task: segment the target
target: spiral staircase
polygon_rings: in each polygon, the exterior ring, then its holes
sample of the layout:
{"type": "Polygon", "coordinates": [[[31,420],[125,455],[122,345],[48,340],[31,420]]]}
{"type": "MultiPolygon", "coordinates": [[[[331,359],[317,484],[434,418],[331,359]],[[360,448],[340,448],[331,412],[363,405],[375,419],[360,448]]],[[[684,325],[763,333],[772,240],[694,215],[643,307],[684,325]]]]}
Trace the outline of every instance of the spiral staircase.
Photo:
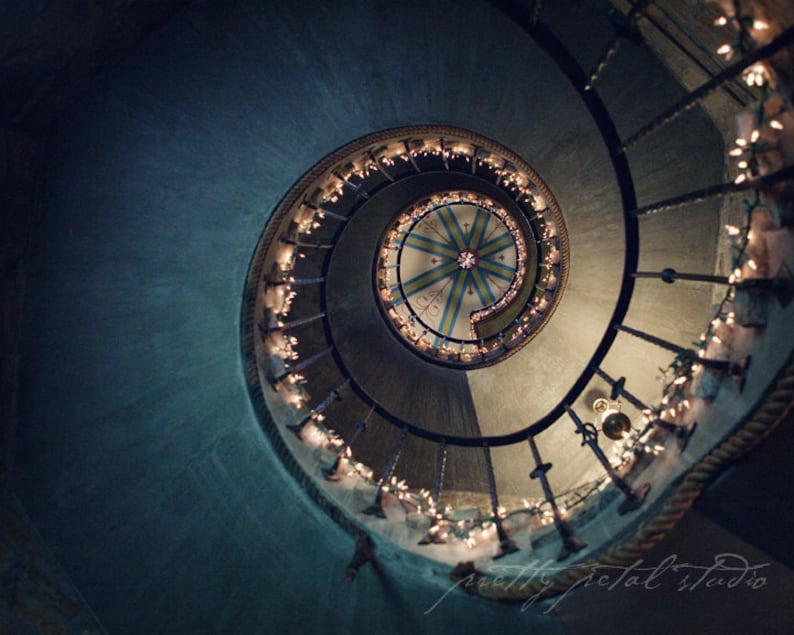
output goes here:
{"type": "MultiPolygon", "coordinates": [[[[689,52],[714,86],[706,95],[682,88],[651,49],[684,42],[671,32],[665,4],[640,2],[607,13],[601,3],[441,2],[400,5],[360,1],[304,5],[196,2],[165,18],[118,65],[105,69],[48,128],[31,207],[20,359],[18,420],[7,485],[46,556],[58,561],[74,595],[97,613],[95,629],[116,632],[404,631],[405,620],[417,630],[505,629],[516,620],[554,632],[602,631],[587,616],[595,597],[585,588],[546,608],[581,578],[575,566],[626,565],[662,552],[667,533],[684,553],[715,556],[704,533],[688,548],[675,526],[707,484],[700,529],[724,547],[780,561],[778,579],[791,581],[786,544],[770,525],[791,526],[782,484],[791,426],[778,426],[790,407],[792,338],[789,129],[794,129],[785,90],[792,34],[767,5],[766,27],[712,23],[725,11],[710,5],[691,17],[695,36],[720,28],[738,43],[731,61],[689,52]],[[417,288],[390,274],[406,266],[411,242],[433,265],[410,265],[414,281],[446,265],[451,287],[437,274],[439,323],[423,321],[417,288]],[[517,239],[511,286],[498,287],[496,253],[476,230],[489,209],[517,239]],[[534,560],[560,564],[550,583],[505,592],[492,583],[499,566],[519,568],[534,560]],[[493,329],[462,338],[450,326],[466,292],[495,315],[493,329]],[[431,243],[418,218],[439,208],[474,224],[431,243]],[[471,600],[464,590],[490,599],[539,602],[527,611],[471,600]],[[766,101],[755,127],[742,114],[760,97],[766,101]],[[732,466],[770,433],[778,440],[732,466]]],[[[599,598],[620,623],[609,631],[632,632],[632,614],[617,594],[599,598]]],[[[764,613],[771,628],[791,621],[789,609],[764,613]]],[[[693,630],[707,612],[693,606],[683,612],[693,630]]]]}

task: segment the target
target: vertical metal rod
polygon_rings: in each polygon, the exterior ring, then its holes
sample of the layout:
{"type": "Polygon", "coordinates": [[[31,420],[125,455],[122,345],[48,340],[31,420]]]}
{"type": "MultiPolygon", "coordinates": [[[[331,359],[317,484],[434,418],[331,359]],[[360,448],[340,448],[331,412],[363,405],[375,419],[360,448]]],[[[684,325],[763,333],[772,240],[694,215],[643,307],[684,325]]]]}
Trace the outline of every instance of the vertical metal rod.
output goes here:
{"type": "Polygon", "coordinates": [[[300,278],[286,279],[288,280],[274,282],[275,285],[280,285],[287,284],[291,286],[306,286],[316,284],[320,284],[326,279],[323,277],[313,277],[309,278],[300,278]]]}
{"type": "Polygon", "coordinates": [[[441,151],[441,155],[444,166],[447,171],[449,170],[449,166],[447,158],[446,150],[443,137],[438,141],[440,141],[441,151]]]}
{"type": "Polygon", "coordinates": [[[345,185],[349,188],[358,196],[365,199],[369,199],[369,193],[360,185],[355,184],[351,182],[347,179],[343,177],[337,172],[333,172],[333,175],[341,181],[345,185]]]}
{"type": "Polygon", "coordinates": [[[731,277],[707,274],[680,273],[671,268],[666,268],[660,272],[635,272],[630,275],[635,278],[658,278],[666,283],[671,284],[678,280],[703,282],[728,285],[733,284],[736,290],[757,294],[770,293],[775,295],[780,303],[785,307],[788,303],[794,290],[794,286],[791,276],[781,276],[774,278],[747,278],[731,281],[731,277]]]}
{"type": "Polygon", "coordinates": [[[505,159],[503,162],[502,166],[496,171],[495,182],[495,183],[499,184],[499,182],[503,174],[507,168],[509,164],[509,162],[505,159]]]}
{"type": "Polygon", "coordinates": [[[270,330],[285,330],[293,328],[313,322],[321,319],[325,317],[325,311],[305,318],[300,318],[293,320],[289,322],[283,323],[279,326],[270,330]]]}
{"type": "Polygon", "coordinates": [[[473,153],[471,157],[471,173],[473,176],[476,172],[477,166],[477,158],[479,151],[479,147],[475,145],[473,153]]]}
{"type": "MultiPolygon", "coordinates": [[[[366,430],[366,421],[359,421],[356,422],[354,431],[349,440],[346,441],[340,449],[334,463],[329,467],[322,470],[325,479],[329,481],[335,481],[339,480],[339,476],[337,474],[341,461],[347,450],[354,443],[361,433],[366,430]]],[[[372,410],[370,410],[371,415],[372,410]]]]}
{"type": "Polygon", "coordinates": [[[445,439],[438,447],[434,485],[432,494],[434,503],[437,507],[439,504],[441,489],[443,483],[447,454],[447,443],[445,439]]]}
{"type": "Polygon", "coordinates": [[[683,347],[674,344],[663,339],[618,323],[615,327],[618,330],[626,333],[653,344],[671,352],[678,354],[688,350],[683,347]]]}
{"type": "Polygon", "coordinates": [[[342,222],[348,222],[348,217],[334,212],[328,209],[323,207],[318,207],[319,211],[321,212],[323,216],[342,222]]]}
{"type": "Polygon", "coordinates": [[[512,540],[508,537],[503,528],[499,514],[499,506],[496,486],[493,465],[489,447],[486,442],[483,447],[486,463],[492,511],[492,517],[497,529],[497,534],[500,541],[500,551],[493,559],[499,558],[511,553],[518,551],[518,548],[512,540]]]}
{"type": "Polygon", "coordinates": [[[327,355],[333,351],[333,347],[329,347],[313,355],[301,360],[297,364],[292,365],[283,373],[277,377],[272,378],[270,382],[272,385],[283,381],[291,375],[304,369],[327,355]]]}
{"type": "Polygon", "coordinates": [[[603,51],[599,59],[591,71],[584,90],[590,90],[600,75],[618,51],[621,39],[630,39],[636,43],[641,42],[641,35],[636,26],[637,21],[653,0],[639,0],[625,17],[614,8],[611,8],[608,15],[614,27],[615,33],[613,38],[603,51]]]}
{"type": "Polygon", "coordinates": [[[747,179],[739,183],[729,182],[711,186],[635,209],[631,213],[638,217],[660,212],[685,205],[698,203],[711,198],[720,197],[739,192],[763,188],[777,183],[794,179],[794,165],[790,165],[775,172],[766,174],[755,178],[747,179]]]}
{"type": "Polygon", "coordinates": [[[557,557],[558,562],[563,560],[573,553],[577,552],[588,546],[576,538],[572,529],[569,524],[562,520],[555,498],[546,474],[552,467],[552,463],[543,463],[533,436],[529,434],[528,439],[535,462],[535,468],[530,474],[530,478],[539,479],[546,499],[551,507],[555,526],[561,538],[563,545],[557,557]]]}
{"type": "Polygon", "coordinates": [[[589,75],[587,84],[585,86],[585,90],[591,90],[595,82],[617,52],[620,44],[620,38],[618,35],[614,35],[612,39],[602,53],[589,75]]]}
{"type": "Polygon", "coordinates": [[[678,280],[683,280],[705,282],[720,284],[729,284],[729,278],[726,276],[721,276],[705,274],[700,274],[680,273],[671,268],[666,268],[659,272],[634,272],[630,275],[636,279],[642,278],[659,279],[666,283],[671,284],[678,280]]]}
{"type": "Polygon", "coordinates": [[[324,243],[316,242],[314,243],[297,240],[291,238],[281,237],[279,241],[285,244],[302,248],[317,249],[331,249],[334,245],[330,243],[324,243]]]}
{"type": "Polygon", "coordinates": [[[368,154],[371,160],[377,168],[389,181],[394,182],[395,180],[393,176],[383,167],[371,151],[368,151],[368,154]]]}
{"type": "Polygon", "coordinates": [[[712,92],[739,75],[747,68],[755,63],[772,55],[786,47],[794,41],[794,25],[784,31],[770,43],[761,47],[725,69],[685,97],[625,140],[621,146],[621,151],[625,152],[640,140],[659,129],[699,103],[712,92]]]}
{"type": "Polygon", "coordinates": [[[285,427],[293,432],[298,438],[302,438],[302,432],[306,425],[325,410],[332,402],[341,400],[340,392],[351,382],[347,379],[337,387],[331,389],[326,397],[316,406],[297,424],[290,424],[285,427]]]}
{"type": "Polygon", "coordinates": [[[741,52],[745,54],[753,47],[754,43],[750,31],[750,27],[753,21],[749,15],[742,15],[742,8],[741,6],[742,0],[733,0],[733,14],[734,20],[738,27],[738,45],[741,52]],[[750,18],[750,24],[748,24],[748,18],[750,18]]]}
{"type": "Polygon", "coordinates": [[[565,409],[576,425],[577,433],[582,435],[582,445],[588,445],[604,468],[615,485],[626,497],[617,510],[621,516],[639,508],[644,501],[650,489],[650,484],[646,483],[634,491],[616,472],[598,445],[597,438],[598,432],[592,423],[583,423],[576,413],[569,405],[565,403],[565,409]]]}
{"type": "Polygon", "coordinates": [[[620,396],[624,397],[636,408],[641,411],[649,410],[645,404],[624,388],[625,381],[625,377],[622,377],[617,380],[614,379],[599,367],[594,367],[593,369],[595,373],[611,386],[612,390],[610,397],[613,400],[620,396]]]}
{"type": "Polygon", "coordinates": [[[321,205],[315,205],[304,199],[303,205],[315,211],[319,212],[322,216],[337,220],[341,222],[348,222],[348,217],[337,213],[324,207],[321,205]]]}
{"type": "Polygon", "coordinates": [[[677,355],[684,354],[690,356],[693,363],[700,364],[708,368],[740,377],[744,375],[747,364],[747,359],[735,363],[728,360],[720,360],[697,357],[694,351],[674,344],[663,339],[624,325],[614,325],[616,329],[624,332],[677,354],[677,355]]]}
{"type": "Polygon", "coordinates": [[[383,488],[390,480],[405,443],[407,434],[407,428],[402,428],[400,434],[397,444],[391,455],[381,478],[378,483],[376,495],[374,503],[365,509],[362,513],[376,516],[380,518],[386,518],[382,505],[382,500],[384,491],[383,488]]]}
{"type": "MultiPolygon", "coordinates": [[[[436,468],[432,496],[434,506],[438,509],[440,502],[440,496],[446,464],[447,452],[447,444],[445,439],[438,447],[437,453],[436,468]]],[[[434,514],[431,522],[431,526],[426,535],[417,543],[421,545],[432,544],[444,544],[446,541],[439,537],[438,526],[438,513],[434,514]]]]}
{"type": "Polygon", "coordinates": [[[407,140],[404,140],[404,145],[406,150],[407,156],[410,162],[418,174],[421,171],[416,162],[413,155],[412,155],[410,147],[407,140]]]}

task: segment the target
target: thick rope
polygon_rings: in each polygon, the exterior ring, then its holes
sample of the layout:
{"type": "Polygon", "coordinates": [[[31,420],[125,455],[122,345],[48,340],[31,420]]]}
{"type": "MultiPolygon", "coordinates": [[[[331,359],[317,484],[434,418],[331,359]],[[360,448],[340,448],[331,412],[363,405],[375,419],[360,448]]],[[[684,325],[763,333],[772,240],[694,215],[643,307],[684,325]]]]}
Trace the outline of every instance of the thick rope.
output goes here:
{"type": "Polygon", "coordinates": [[[627,566],[659,543],[686,513],[709,482],[730,464],[743,456],[757,445],[777,427],[787,414],[794,411],[794,355],[792,355],[761,403],[747,416],[739,429],[715,448],[688,471],[678,487],[665,501],[659,513],[639,528],[632,538],[621,544],[613,547],[600,556],[546,578],[517,579],[506,584],[475,569],[472,562],[460,563],[450,574],[450,578],[471,594],[494,600],[515,602],[547,598],[561,594],[601,565],[627,566]]]}

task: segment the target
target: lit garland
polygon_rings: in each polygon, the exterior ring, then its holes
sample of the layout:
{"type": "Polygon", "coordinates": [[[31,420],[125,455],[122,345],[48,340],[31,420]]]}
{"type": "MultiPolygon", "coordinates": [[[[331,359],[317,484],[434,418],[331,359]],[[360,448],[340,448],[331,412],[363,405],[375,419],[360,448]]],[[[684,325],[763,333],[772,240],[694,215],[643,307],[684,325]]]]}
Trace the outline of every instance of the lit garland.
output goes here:
{"type": "Polygon", "coordinates": [[[744,56],[752,50],[753,44],[752,32],[765,30],[769,28],[768,22],[747,15],[743,15],[740,6],[740,2],[734,1],[734,13],[730,15],[721,15],[714,21],[714,25],[720,27],[732,27],[736,29],[736,37],[733,42],[727,42],[718,47],[716,52],[725,57],[726,61],[730,61],[735,56],[744,56]]]}
{"type": "MultiPolygon", "coordinates": [[[[610,460],[610,464],[617,470],[626,471],[640,458],[645,455],[656,456],[664,451],[664,447],[650,438],[653,428],[649,423],[642,430],[634,429],[626,435],[626,439],[613,443],[612,450],[613,456],[610,460]]],[[[645,422],[649,421],[651,417],[650,411],[642,414],[645,422]]]]}
{"type": "MultiPolygon", "coordinates": [[[[428,531],[446,542],[460,542],[470,549],[496,538],[496,531],[492,516],[479,513],[471,518],[455,518],[456,510],[448,504],[441,508],[426,489],[412,491],[404,479],[392,476],[384,483],[380,484],[373,471],[365,465],[355,460],[350,447],[345,447],[339,469],[345,476],[359,479],[370,487],[380,487],[384,494],[390,494],[403,510],[407,521],[413,515],[418,515],[431,523],[428,531]]],[[[498,508],[499,517],[504,520],[526,514],[529,519],[527,526],[539,530],[553,523],[553,514],[548,500],[538,498],[522,499],[523,507],[509,512],[503,505],[498,508]]],[[[602,491],[609,481],[607,477],[577,486],[555,496],[561,518],[569,516],[574,509],[583,506],[595,495],[602,491]]],[[[324,426],[324,415],[316,415],[311,418],[311,425],[307,427],[303,442],[335,457],[344,445],[344,440],[334,431],[324,426]]]]}
{"type": "MultiPolygon", "coordinates": [[[[743,203],[745,220],[741,227],[727,224],[726,228],[730,241],[731,270],[728,289],[709,322],[705,331],[691,349],[681,351],[661,373],[660,378],[663,384],[661,401],[642,413],[646,425],[642,431],[632,430],[625,440],[614,445],[612,464],[615,468],[628,468],[636,459],[644,454],[658,455],[665,448],[651,439],[654,421],[676,424],[691,406],[693,379],[704,369],[699,360],[707,357],[710,347],[726,344],[737,321],[733,305],[736,297],[736,283],[753,275],[760,267],[751,252],[753,233],[751,228],[754,211],[763,207],[761,190],[756,189],[751,200],[745,199],[743,203]]],[[[741,130],[733,148],[727,154],[736,161],[737,173],[733,181],[738,184],[759,176],[762,171],[759,156],[775,147],[771,140],[784,129],[781,119],[783,99],[773,100],[771,87],[772,73],[765,63],[756,63],[743,72],[743,79],[749,87],[758,89],[759,95],[758,103],[752,110],[749,130],[741,130]],[[768,112],[771,104],[775,104],[773,112],[768,112]]],[[[738,2],[734,2],[735,14],[731,16],[722,16],[715,21],[716,26],[735,25],[738,31],[736,40],[731,44],[721,44],[717,52],[729,59],[736,53],[747,54],[752,46],[751,32],[767,30],[767,22],[742,14],[738,2]]]]}
{"type": "MultiPolygon", "coordinates": [[[[721,345],[728,341],[736,324],[736,314],[733,306],[736,296],[736,283],[758,272],[759,266],[750,253],[753,236],[752,228],[753,214],[757,209],[765,207],[762,203],[762,191],[755,189],[752,199],[743,199],[744,221],[740,227],[727,224],[725,228],[730,239],[731,261],[728,289],[698,341],[693,343],[694,349],[681,352],[662,373],[663,387],[661,403],[651,409],[653,416],[661,417],[665,415],[674,422],[689,408],[692,395],[691,381],[702,368],[697,359],[707,357],[710,346],[721,345]]],[[[739,184],[762,175],[762,167],[759,157],[774,147],[772,140],[785,128],[780,120],[784,100],[772,100],[774,93],[772,87],[773,73],[766,63],[758,62],[746,69],[742,76],[747,86],[758,91],[758,102],[749,113],[750,117],[739,118],[740,129],[734,145],[728,152],[729,159],[734,159],[737,172],[733,182],[739,184]],[[767,112],[774,101],[778,104],[775,114],[767,112]]],[[[766,30],[770,27],[766,21],[743,13],[739,1],[734,1],[733,13],[720,16],[715,20],[715,26],[724,27],[733,26],[736,30],[736,37],[732,43],[723,43],[716,52],[729,60],[735,55],[747,55],[754,46],[753,33],[766,30]]]]}
{"type": "MultiPolygon", "coordinates": [[[[300,248],[313,245],[305,241],[330,214],[328,208],[341,200],[347,187],[355,191],[360,182],[378,172],[384,172],[399,162],[416,164],[417,159],[433,156],[443,158],[444,162],[459,160],[496,173],[498,183],[521,204],[529,205],[534,212],[533,222],[542,246],[540,266],[543,270],[538,282],[543,288],[555,289],[561,275],[562,251],[558,236],[564,232],[560,214],[551,209],[548,200],[531,176],[497,154],[464,140],[412,139],[369,149],[358,157],[327,172],[315,193],[296,206],[282,222],[281,236],[270,265],[270,274],[263,280],[266,330],[265,348],[273,361],[279,360],[286,370],[275,387],[282,390],[284,401],[304,417],[307,395],[301,386],[307,382],[301,372],[288,372],[299,360],[297,337],[288,335],[283,329],[298,292],[293,288],[295,263],[306,256],[300,248]]],[[[471,548],[496,536],[495,524],[489,515],[464,520],[454,519],[455,511],[450,504],[439,510],[427,490],[411,491],[405,481],[394,476],[380,484],[369,467],[355,459],[352,450],[337,433],[325,426],[325,414],[309,411],[301,443],[339,459],[338,471],[393,496],[407,514],[418,514],[432,521],[430,531],[439,533],[444,540],[461,541],[471,548]]],[[[542,293],[533,299],[525,319],[511,331],[510,338],[521,337],[552,304],[542,293]]],[[[500,519],[516,513],[529,514],[539,528],[548,523],[547,501],[537,501],[532,507],[508,514],[504,507],[499,508],[500,519]]],[[[600,481],[598,486],[589,488],[587,493],[562,502],[563,513],[582,503],[604,483],[600,481]]],[[[517,232],[518,228],[509,216],[498,214],[512,231],[517,232]]],[[[483,319],[492,311],[502,307],[503,302],[497,307],[488,307],[476,318],[483,319]]],[[[522,262],[526,257],[525,246],[518,255],[522,262]]],[[[509,302],[515,292],[501,298],[509,302]]],[[[504,345],[500,337],[494,348],[504,345]]],[[[481,205],[488,201],[478,200],[481,205]]]]}

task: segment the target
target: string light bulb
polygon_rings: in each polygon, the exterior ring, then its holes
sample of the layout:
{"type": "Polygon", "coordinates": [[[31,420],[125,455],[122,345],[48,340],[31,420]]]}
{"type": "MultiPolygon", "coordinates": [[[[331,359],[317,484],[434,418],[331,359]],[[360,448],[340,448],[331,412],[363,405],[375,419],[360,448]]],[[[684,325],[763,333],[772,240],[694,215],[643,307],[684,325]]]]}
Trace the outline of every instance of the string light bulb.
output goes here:
{"type": "Polygon", "coordinates": [[[765,66],[759,63],[754,65],[747,70],[745,72],[743,76],[747,85],[751,87],[756,86],[760,87],[763,86],[767,78],[767,71],[765,66]]]}

